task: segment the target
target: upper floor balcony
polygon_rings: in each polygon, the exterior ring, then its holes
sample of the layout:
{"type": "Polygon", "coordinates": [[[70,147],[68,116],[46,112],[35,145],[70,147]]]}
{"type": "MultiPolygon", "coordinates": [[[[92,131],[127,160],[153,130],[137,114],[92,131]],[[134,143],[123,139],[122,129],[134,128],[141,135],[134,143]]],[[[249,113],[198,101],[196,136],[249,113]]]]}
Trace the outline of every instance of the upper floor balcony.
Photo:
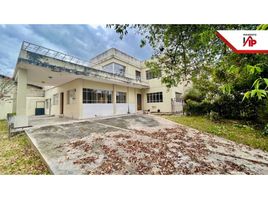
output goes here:
{"type": "MultiPolygon", "coordinates": [[[[123,75],[111,73],[103,70],[97,69],[90,67],[92,64],[92,60],[89,62],[70,55],[27,42],[23,42],[22,45],[15,72],[15,74],[18,67],[26,68],[30,69],[27,71],[36,71],[37,66],[52,72],[53,72],[55,78],[55,73],[61,73],[61,76],[57,75],[56,77],[63,79],[62,77],[66,76],[76,78],[80,78],[102,82],[130,86],[128,87],[144,88],[148,88],[149,86],[148,82],[144,81],[139,78],[129,76],[126,74],[123,75]]],[[[117,55],[127,58],[127,55],[122,52],[118,53],[118,50],[112,49],[117,52],[117,55]]],[[[100,55],[93,59],[99,60],[101,56],[100,55]]],[[[105,52],[109,55],[111,49],[105,52]]],[[[37,76],[31,78],[38,80],[37,76]]],[[[134,57],[132,61],[137,60],[134,57]]]]}

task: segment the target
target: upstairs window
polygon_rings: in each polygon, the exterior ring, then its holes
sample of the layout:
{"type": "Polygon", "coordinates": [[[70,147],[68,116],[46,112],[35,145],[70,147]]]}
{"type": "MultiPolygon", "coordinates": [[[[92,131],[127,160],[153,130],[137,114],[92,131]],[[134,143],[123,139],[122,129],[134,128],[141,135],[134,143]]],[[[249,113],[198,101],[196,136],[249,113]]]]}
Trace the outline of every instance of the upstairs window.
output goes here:
{"type": "Polygon", "coordinates": [[[156,103],[163,102],[163,96],[162,92],[157,92],[155,93],[147,93],[147,103],[156,103]]]}
{"type": "Polygon", "coordinates": [[[117,63],[110,63],[110,64],[103,66],[103,70],[107,72],[122,76],[125,76],[125,71],[126,67],[117,63]]]}
{"type": "Polygon", "coordinates": [[[141,72],[136,70],[136,79],[137,81],[141,81],[141,72]]]}
{"type": "Polygon", "coordinates": [[[157,74],[152,72],[151,70],[147,70],[146,73],[146,79],[148,80],[161,77],[161,72],[158,76],[157,74]]]}
{"type": "Polygon", "coordinates": [[[116,103],[126,103],[126,93],[124,92],[117,92],[116,95],[116,103]]]}

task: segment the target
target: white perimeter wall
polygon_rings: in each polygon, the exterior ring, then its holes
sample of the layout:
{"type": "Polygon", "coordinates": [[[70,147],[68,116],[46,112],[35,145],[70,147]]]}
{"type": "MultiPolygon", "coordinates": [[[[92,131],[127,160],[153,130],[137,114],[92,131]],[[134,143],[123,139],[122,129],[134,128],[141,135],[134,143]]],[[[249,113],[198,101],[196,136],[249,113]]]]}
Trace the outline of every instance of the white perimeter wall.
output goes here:
{"type": "MultiPolygon", "coordinates": [[[[35,115],[36,102],[39,101],[45,102],[44,101],[44,97],[27,97],[26,100],[26,114],[27,116],[31,116],[35,115]]],[[[13,101],[9,100],[11,101],[6,102],[4,101],[0,101],[0,119],[6,119],[7,113],[12,113],[13,107],[13,101]]]]}
{"type": "Polygon", "coordinates": [[[12,113],[13,102],[9,101],[8,102],[2,101],[0,101],[0,119],[6,119],[7,115],[7,113],[12,113]]]}
{"type": "Polygon", "coordinates": [[[26,103],[26,112],[27,116],[33,116],[35,115],[36,103],[39,102],[43,102],[45,105],[45,98],[43,97],[27,97],[26,100],[27,98],[26,103]]]}

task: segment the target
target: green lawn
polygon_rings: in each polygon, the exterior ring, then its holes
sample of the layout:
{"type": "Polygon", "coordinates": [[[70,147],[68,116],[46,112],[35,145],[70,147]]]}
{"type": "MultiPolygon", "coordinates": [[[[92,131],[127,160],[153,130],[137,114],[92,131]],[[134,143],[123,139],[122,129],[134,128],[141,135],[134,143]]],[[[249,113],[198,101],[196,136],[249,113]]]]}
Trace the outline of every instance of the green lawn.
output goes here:
{"type": "Polygon", "coordinates": [[[170,116],[164,116],[165,118],[170,120],[196,129],[205,132],[217,135],[218,136],[234,141],[238,143],[245,144],[254,148],[258,148],[263,150],[268,151],[268,137],[266,136],[261,135],[261,131],[246,125],[244,125],[238,121],[230,120],[224,120],[220,122],[214,122],[205,117],[199,116],[178,116],[172,115],[170,116]]]}
{"type": "Polygon", "coordinates": [[[8,137],[6,121],[1,120],[0,123],[0,174],[49,174],[49,171],[40,158],[37,152],[35,152],[33,148],[29,142],[24,134],[19,135],[12,137],[9,141],[8,137]]]}

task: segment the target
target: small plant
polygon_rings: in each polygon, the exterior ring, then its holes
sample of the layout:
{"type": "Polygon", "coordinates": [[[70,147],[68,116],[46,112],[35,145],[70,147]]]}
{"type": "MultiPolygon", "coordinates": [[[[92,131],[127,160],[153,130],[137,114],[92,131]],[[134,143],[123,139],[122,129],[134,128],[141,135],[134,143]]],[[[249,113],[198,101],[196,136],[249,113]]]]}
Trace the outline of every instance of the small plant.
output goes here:
{"type": "Polygon", "coordinates": [[[263,135],[268,136],[268,124],[267,122],[266,126],[265,126],[263,131],[262,132],[263,135]]]}
{"type": "Polygon", "coordinates": [[[217,121],[221,118],[220,117],[218,112],[210,111],[209,116],[210,120],[213,121],[217,121]]]}

